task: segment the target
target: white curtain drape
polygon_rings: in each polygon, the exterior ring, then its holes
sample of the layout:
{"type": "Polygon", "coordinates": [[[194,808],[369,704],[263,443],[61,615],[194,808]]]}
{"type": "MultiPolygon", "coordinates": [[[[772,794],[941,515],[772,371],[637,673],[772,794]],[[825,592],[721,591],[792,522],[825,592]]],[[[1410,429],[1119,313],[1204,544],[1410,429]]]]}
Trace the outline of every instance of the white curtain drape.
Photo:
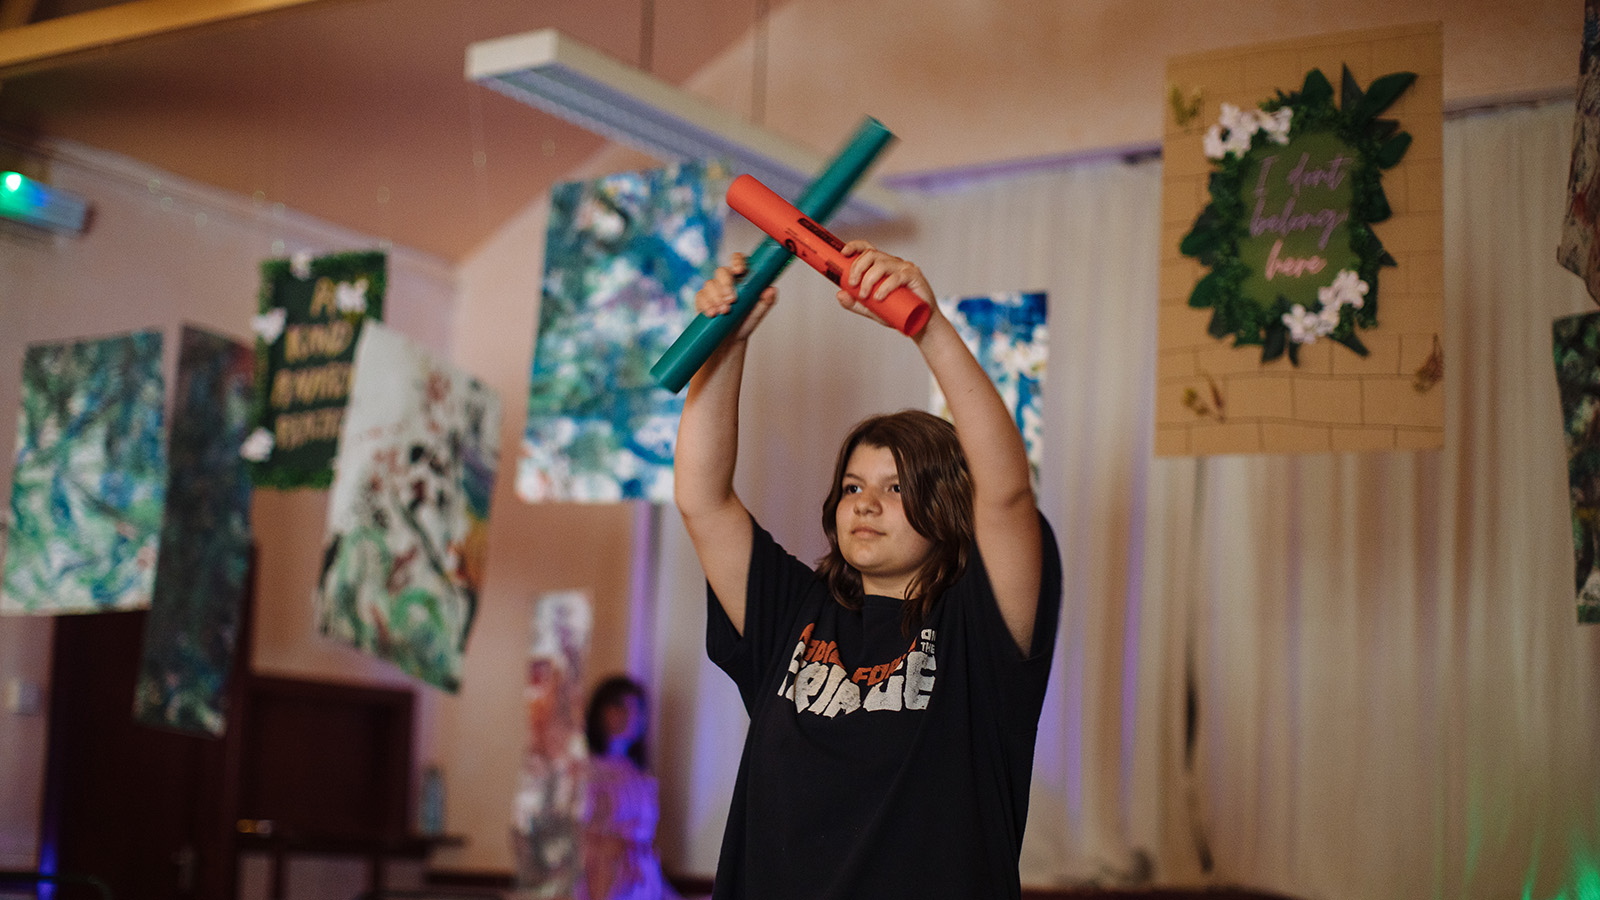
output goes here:
{"type": "MultiPolygon", "coordinates": [[[[1554,263],[1571,135],[1570,103],[1452,120],[1444,131],[1446,446],[1433,452],[1154,459],[1152,451],[1161,164],[1102,161],[914,198],[908,225],[871,235],[879,244],[920,262],[942,295],[1046,289],[1051,310],[1041,506],[1058,531],[1066,575],[1065,606],[1050,694],[1041,724],[1022,878],[1027,885],[1234,884],[1329,900],[1592,897],[1600,881],[1600,627],[1575,625],[1565,461],[1550,349],[1551,319],[1594,308],[1578,279],[1554,263]]],[[[819,512],[838,439],[863,414],[927,403],[928,376],[908,344],[839,311],[816,273],[799,269],[779,282],[783,298],[754,345],[744,405],[739,489],[760,520],[802,559],[821,553],[819,512]]],[[[734,690],[703,657],[704,585],[675,513],[661,515],[653,634],[664,860],[671,871],[711,873],[746,722],[734,690]]],[[[728,247],[754,247],[755,233],[733,225],[728,247]]]]}

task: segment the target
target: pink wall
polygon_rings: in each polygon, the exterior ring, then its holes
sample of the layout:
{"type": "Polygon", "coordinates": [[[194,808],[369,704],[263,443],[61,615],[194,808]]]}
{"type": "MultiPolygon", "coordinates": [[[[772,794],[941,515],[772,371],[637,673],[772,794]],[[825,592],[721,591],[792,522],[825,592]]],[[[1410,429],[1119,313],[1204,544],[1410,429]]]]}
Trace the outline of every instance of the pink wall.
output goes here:
{"type": "MultiPolygon", "coordinates": [[[[1582,3],[1572,0],[1312,4],[1177,0],[1012,0],[997,4],[963,0],[792,0],[774,12],[767,39],[765,122],[821,150],[832,149],[865,113],[879,117],[902,138],[882,171],[904,173],[1157,143],[1164,109],[1164,61],[1169,55],[1315,33],[1429,20],[1444,21],[1446,104],[1570,90],[1575,78],[1582,3]]],[[[448,828],[468,841],[435,860],[445,868],[509,870],[510,802],[523,741],[520,698],[530,605],[543,591],[590,590],[596,608],[594,674],[626,666],[634,506],[526,505],[511,494],[539,292],[545,209],[535,203],[455,272],[403,250],[393,257],[391,322],[450,356],[500,391],[505,406],[501,470],[480,616],[468,645],[464,690],[453,698],[422,687],[420,762],[438,761],[446,768],[448,828]]],[[[54,178],[96,200],[96,229],[82,238],[32,242],[0,237],[0,448],[12,445],[20,355],[28,342],[191,321],[243,337],[253,308],[259,260],[303,247],[318,251],[367,247],[366,239],[196,187],[173,193],[146,185],[153,173],[124,162],[57,166],[54,178]]],[[[261,493],[254,513],[263,569],[255,651],[259,668],[287,674],[404,683],[390,668],[313,637],[308,607],[325,512],[321,493],[261,493]]],[[[44,719],[0,711],[0,867],[33,865],[44,719]]],[[[0,686],[47,681],[48,621],[0,618],[0,686]]],[[[752,47],[735,45],[692,80],[691,87],[737,113],[752,108],[752,47]]],[[[647,164],[629,153],[596,158],[574,177],[647,164]]],[[[0,454],[0,492],[9,492],[11,460],[0,454]]]]}

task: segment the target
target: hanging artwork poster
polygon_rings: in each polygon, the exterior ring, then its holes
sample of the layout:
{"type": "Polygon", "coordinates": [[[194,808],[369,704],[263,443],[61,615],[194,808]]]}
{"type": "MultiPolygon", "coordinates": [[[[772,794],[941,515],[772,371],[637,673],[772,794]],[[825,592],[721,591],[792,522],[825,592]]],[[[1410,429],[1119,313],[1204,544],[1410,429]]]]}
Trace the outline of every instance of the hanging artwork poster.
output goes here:
{"type": "Polygon", "coordinates": [[[1442,273],[1442,44],[1437,23],[1315,37],[1175,58],[1168,64],[1169,104],[1163,150],[1163,226],[1157,374],[1156,451],[1161,457],[1237,453],[1289,453],[1436,448],[1443,444],[1442,273]]]}
{"type": "Polygon", "coordinates": [[[1577,619],[1579,623],[1600,623],[1600,312],[1557,318],[1552,327],[1554,363],[1565,428],[1575,565],[1574,579],[1577,619]]]}
{"type": "Polygon", "coordinates": [[[1577,98],[1568,186],[1568,205],[1557,254],[1560,263],[1583,279],[1592,298],[1600,303],[1600,0],[1586,0],[1580,52],[1577,98]]]}
{"type": "Polygon", "coordinates": [[[313,258],[308,254],[263,262],[259,313],[251,323],[257,337],[256,406],[251,433],[241,453],[252,463],[251,472],[255,486],[285,489],[328,487],[332,480],[332,463],[350,390],[354,351],[365,321],[381,320],[386,286],[386,254],[374,251],[337,254],[313,258]]]}
{"type": "Polygon", "coordinates": [[[185,327],[181,333],[169,443],[169,473],[165,512],[150,611],[146,621],[139,679],[134,694],[134,718],[143,724],[215,737],[225,731],[227,690],[239,633],[251,542],[250,519],[251,484],[246,462],[238,454],[248,431],[253,394],[254,354],[251,347],[197,328],[185,327]]]}
{"type": "Polygon", "coordinates": [[[377,323],[367,323],[356,350],[354,380],[341,434],[336,478],[330,492],[323,566],[313,602],[320,633],[392,662],[411,675],[449,692],[458,690],[462,653],[474,618],[485,564],[490,503],[497,468],[500,412],[499,397],[486,385],[438,359],[414,342],[377,323]]]}
{"type": "Polygon", "coordinates": [[[0,600],[0,612],[32,614],[85,613],[148,608],[157,562],[167,479],[163,413],[162,334],[156,330],[94,340],[30,346],[24,355],[11,504],[11,519],[0,600]]]}
{"type": "Polygon", "coordinates": [[[525,702],[529,737],[514,804],[513,841],[517,866],[515,879],[518,896],[545,900],[572,897],[582,866],[580,815],[584,793],[583,774],[587,751],[583,733],[583,685],[592,628],[592,608],[588,596],[580,591],[560,591],[540,596],[533,607],[525,702]]]}
{"type": "Polygon", "coordinates": [[[693,294],[714,269],[722,228],[727,172],[721,164],[689,161],[662,169],[611,175],[592,181],[559,184],[553,189],[546,241],[544,285],[532,372],[526,429],[516,483],[518,496],[527,502],[558,501],[604,502],[637,499],[663,503],[671,500],[676,427],[683,398],[656,385],[648,372],[693,317],[693,294]]]}
{"type": "MultiPolygon", "coordinates": [[[[1045,292],[1007,292],[984,296],[939,299],[941,309],[995,385],[1024,438],[1033,484],[1037,491],[1042,461],[1042,392],[1048,355],[1047,298],[1045,292]]],[[[948,406],[937,382],[933,380],[931,410],[949,419],[948,406]]]]}

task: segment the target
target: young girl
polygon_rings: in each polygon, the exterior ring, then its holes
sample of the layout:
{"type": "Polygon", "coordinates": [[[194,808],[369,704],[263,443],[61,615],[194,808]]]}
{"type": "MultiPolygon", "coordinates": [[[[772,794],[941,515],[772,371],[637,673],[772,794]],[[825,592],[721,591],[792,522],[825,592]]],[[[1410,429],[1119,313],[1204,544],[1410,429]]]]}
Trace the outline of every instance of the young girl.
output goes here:
{"type": "Polygon", "coordinates": [[[585,736],[590,755],[585,776],[585,802],[582,809],[582,872],[575,887],[575,900],[677,900],[677,895],[665,881],[654,846],[659,810],[657,781],[647,770],[645,747],[645,693],[642,685],[622,675],[603,680],[593,693],[586,713],[585,736]]]}
{"type": "MultiPolygon", "coordinates": [[[[709,656],[735,680],[751,718],[714,885],[715,900],[802,898],[1019,898],[1018,860],[1025,822],[1035,735],[1052,654],[1061,592],[1059,558],[1052,533],[1036,508],[1022,439],[993,385],[938,307],[918,267],[856,240],[843,248],[852,261],[845,283],[877,299],[906,284],[931,306],[931,319],[913,340],[948,400],[954,425],[914,410],[870,418],[856,426],[841,446],[821,521],[831,549],[814,570],[785,552],[753,519],[733,488],[740,386],[749,337],[777,297],[771,289],[689,384],[676,451],[676,500],[709,583],[709,656]]],[[[737,256],[697,293],[696,308],[707,316],[727,313],[745,262],[737,256]]],[[[840,290],[842,307],[877,320],[868,309],[840,290]]]]}

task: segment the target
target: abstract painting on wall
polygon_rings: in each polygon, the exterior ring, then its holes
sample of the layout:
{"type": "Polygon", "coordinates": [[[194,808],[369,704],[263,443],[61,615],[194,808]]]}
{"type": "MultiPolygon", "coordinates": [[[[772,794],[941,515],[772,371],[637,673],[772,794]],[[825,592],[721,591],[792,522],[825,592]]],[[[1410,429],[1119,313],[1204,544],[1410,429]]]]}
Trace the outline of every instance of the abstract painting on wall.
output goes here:
{"type": "MultiPolygon", "coordinates": [[[[940,307],[996,386],[1024,438],[1034,485],[1037,490],[1042,459],[1042,392],[1048,355],[1047,298],[1044,292],[1009,292],[966,298],[939,298],[940,307]]],[[[932,411],[944,417],[950,417],[944,396],[935,381],[932,388],[932,411]]]]}
{"type": "Polygon", "coordinates": [[[687,162],[663,169],[612,175],[593,181],[559,184],[553,189],[545,255],[545,273],[525,435],[516,483],[518,496],[527,502],[564,501],[670,500],[672,463],[681,398],[657,386],[648,372],[693,317],[693,293],[712,272],[721,234],[727,175],[722,165],[687,162]]]}
{"type": "Polygon", "coordinates": [[[11,518],[0,612],[45,614],[99,612],[149,607],[156,567],[167,477],[163,421],[162,334],[156,330],[94,340],[33,346],[25,352],[11,503],[11,518]]]}
{"type": "Polygon", "coordinates": [[[475,613],[485,562],[489,511],[497,465],[500,411],[498,395],[479,381],[440,360],[412,341],[376,323],[367,323],[356,350],[353,384],[340,438],[336,478],[330,492],[325,553],[314,602],[320,632],[393,663],[423,681],[453,693],[459,686],[461,656],[475,613]]]}
{"type": "Polygon", "coordinates": [[[1587,0],[1584,4],[1584,22],[1579,60],[1579,74],[1571,156],[1568,177],[1567,210],[1557,251],[1558,262],[1583,279],[1592,298],[1600,303],[1600,0],[1587,0]]]}
{"type": "Polygon", "coordinates": [[[182,330],[169,438],[169,474],[165,515],[150,611],[146,621],[140,675],[134,698],[134,719],[149,725],[219,737],[226,727],[226,697],[240,627],[251,540],[250,521],[251,482],[247,464],[239,453],[250,424],[255,356],[251,347],[200,329],[186,327],[182,330]]]}
{"type": "Polygon", "coordinates": [[[1569,470],[1569,492],[1575,560],[1576,617],[1580,623],[1600,623],[1600,312],[1557,318],[1552,327],[1554,361],[1565,428],[1565,440],[1569,470]]]}
{"type": "Polygon", "coordinates": [[[365,322],[381,320],[386,289],[387,256],[383,252],[367,251],[313,257],[308,253],[263,262],[259,312],[251,324],[257,336],[257,369],[255,427],[241,452],[251,461],[254,484],[274,488],[325,488],[332,482],[332,464],[350,391],[354,350],[365,322]]]}
{"type": "Polygon", "coordinates": [[[579,817],[583,791],[583,768],[587,753],[583,732],[583,689],[593,616],[589,597],[581,591],[558,591],[539,596],[533,608],[527,682],[525,692],[528,744],[515,798],[513,841],[517,865],[516,884],[519,898],[564,898],[572,896],[582,863],[579,817]]]}

